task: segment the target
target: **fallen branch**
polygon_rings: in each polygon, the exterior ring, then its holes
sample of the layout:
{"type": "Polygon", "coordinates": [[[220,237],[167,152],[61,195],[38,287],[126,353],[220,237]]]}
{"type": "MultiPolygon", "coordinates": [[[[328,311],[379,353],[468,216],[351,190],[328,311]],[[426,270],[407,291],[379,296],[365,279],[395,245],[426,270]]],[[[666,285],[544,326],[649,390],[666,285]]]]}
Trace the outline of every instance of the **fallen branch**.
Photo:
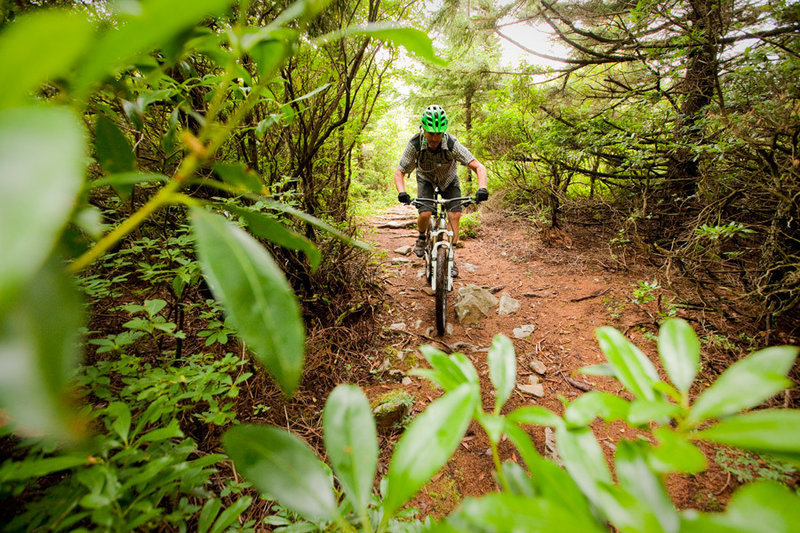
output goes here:
{"type": "Polygon", "coordinates": [[[607,288],[600,291],[594,293],[590,295],[582,297],[570,299],[569,301],[572,302],[579,302],[585,300],[586,300],[600,296],[608,292],[609,292],[610,288],[607,288]]]}

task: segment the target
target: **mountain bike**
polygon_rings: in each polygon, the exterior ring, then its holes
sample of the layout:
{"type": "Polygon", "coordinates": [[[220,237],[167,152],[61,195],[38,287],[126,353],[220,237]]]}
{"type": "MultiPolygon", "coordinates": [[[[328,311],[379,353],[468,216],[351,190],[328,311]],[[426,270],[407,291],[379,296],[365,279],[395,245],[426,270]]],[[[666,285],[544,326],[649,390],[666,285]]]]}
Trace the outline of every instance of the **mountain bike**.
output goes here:
{"type": "Polygon", "coordinates": [[[469,197],[461,197],[449,199],[442,198],[438,188],[434,193],[435,198],[418,198],[411,201],[411,205],[419,207],[433,207],[433,212],[430,222],[425,234],[425,249],[424,253],[426,280],[434,292],[435,296],[435,318],[437,335],[441,336],[445,334],[447,317],[447,293],[453,289],[453,280],[450,266],[453,264],[455,251],[452,243],[454,236],[453,231],[448,228],[448,219],[447,214],[449,206],[458,202],[462,207],[477,203],[476,199],[469,197]]]}

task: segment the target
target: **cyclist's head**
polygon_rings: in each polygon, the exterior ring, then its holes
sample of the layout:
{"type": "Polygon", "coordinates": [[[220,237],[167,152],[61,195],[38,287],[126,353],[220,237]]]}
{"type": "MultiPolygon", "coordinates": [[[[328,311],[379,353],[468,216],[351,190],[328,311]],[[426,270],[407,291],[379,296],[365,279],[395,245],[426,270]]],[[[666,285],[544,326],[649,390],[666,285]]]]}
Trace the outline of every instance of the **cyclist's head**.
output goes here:
{"type": "Polygon", "coordinates": [[[428,132],[435,133],[442,133],[446,131],[448,124],[447,115],[442,107],[438,105],[429,105],[424,111],[421,118],[421,124],[423,129],[428,132]]]}

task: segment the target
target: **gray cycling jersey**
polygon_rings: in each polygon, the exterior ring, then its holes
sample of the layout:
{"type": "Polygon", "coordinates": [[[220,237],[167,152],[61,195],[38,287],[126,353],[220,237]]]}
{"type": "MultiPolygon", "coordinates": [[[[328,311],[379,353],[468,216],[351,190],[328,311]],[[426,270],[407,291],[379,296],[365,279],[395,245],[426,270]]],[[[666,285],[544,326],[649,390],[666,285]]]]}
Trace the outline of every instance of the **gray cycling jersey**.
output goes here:
{"type": "Polygon", "coordinates": [[[457,162],[467,165],[475,159],[471,152],[467,149],[454,137],[445,134],[440,145],[437,150],[431,150],[426,143],[423,134],[419,134],[409,141],[400,159],[398,169],[406,175],[416,168],[417,180],[425,181],[439,187],[440,191],[446,189],[451,183],[457,179],[457,162]],[[450,136],[450,144],[446,138],[450,136]],[[447,146],[453,146],[448,151],[447,146]],[[419,152],[416,146],[420,147],[419,152]]]}

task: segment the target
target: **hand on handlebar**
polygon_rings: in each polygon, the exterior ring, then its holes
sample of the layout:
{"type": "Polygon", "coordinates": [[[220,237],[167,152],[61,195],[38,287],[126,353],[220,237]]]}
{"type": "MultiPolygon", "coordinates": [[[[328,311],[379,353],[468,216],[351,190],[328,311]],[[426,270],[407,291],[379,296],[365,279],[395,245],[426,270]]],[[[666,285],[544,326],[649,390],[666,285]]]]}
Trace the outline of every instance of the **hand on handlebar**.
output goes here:
{"type": "Polygon", "coordinates": [[[398,201],[401,203],[405,204],[409,204],[411,203],[411,199],[410,195],[406,192],[402,192],[398,194],[398,201]]]}
{"type": "Polygon", "coordinates": [[[479,188],[476,193],[475,200],[479,203],[488,200],[489,194],[487,189],[485,188],[479,188]]]}

